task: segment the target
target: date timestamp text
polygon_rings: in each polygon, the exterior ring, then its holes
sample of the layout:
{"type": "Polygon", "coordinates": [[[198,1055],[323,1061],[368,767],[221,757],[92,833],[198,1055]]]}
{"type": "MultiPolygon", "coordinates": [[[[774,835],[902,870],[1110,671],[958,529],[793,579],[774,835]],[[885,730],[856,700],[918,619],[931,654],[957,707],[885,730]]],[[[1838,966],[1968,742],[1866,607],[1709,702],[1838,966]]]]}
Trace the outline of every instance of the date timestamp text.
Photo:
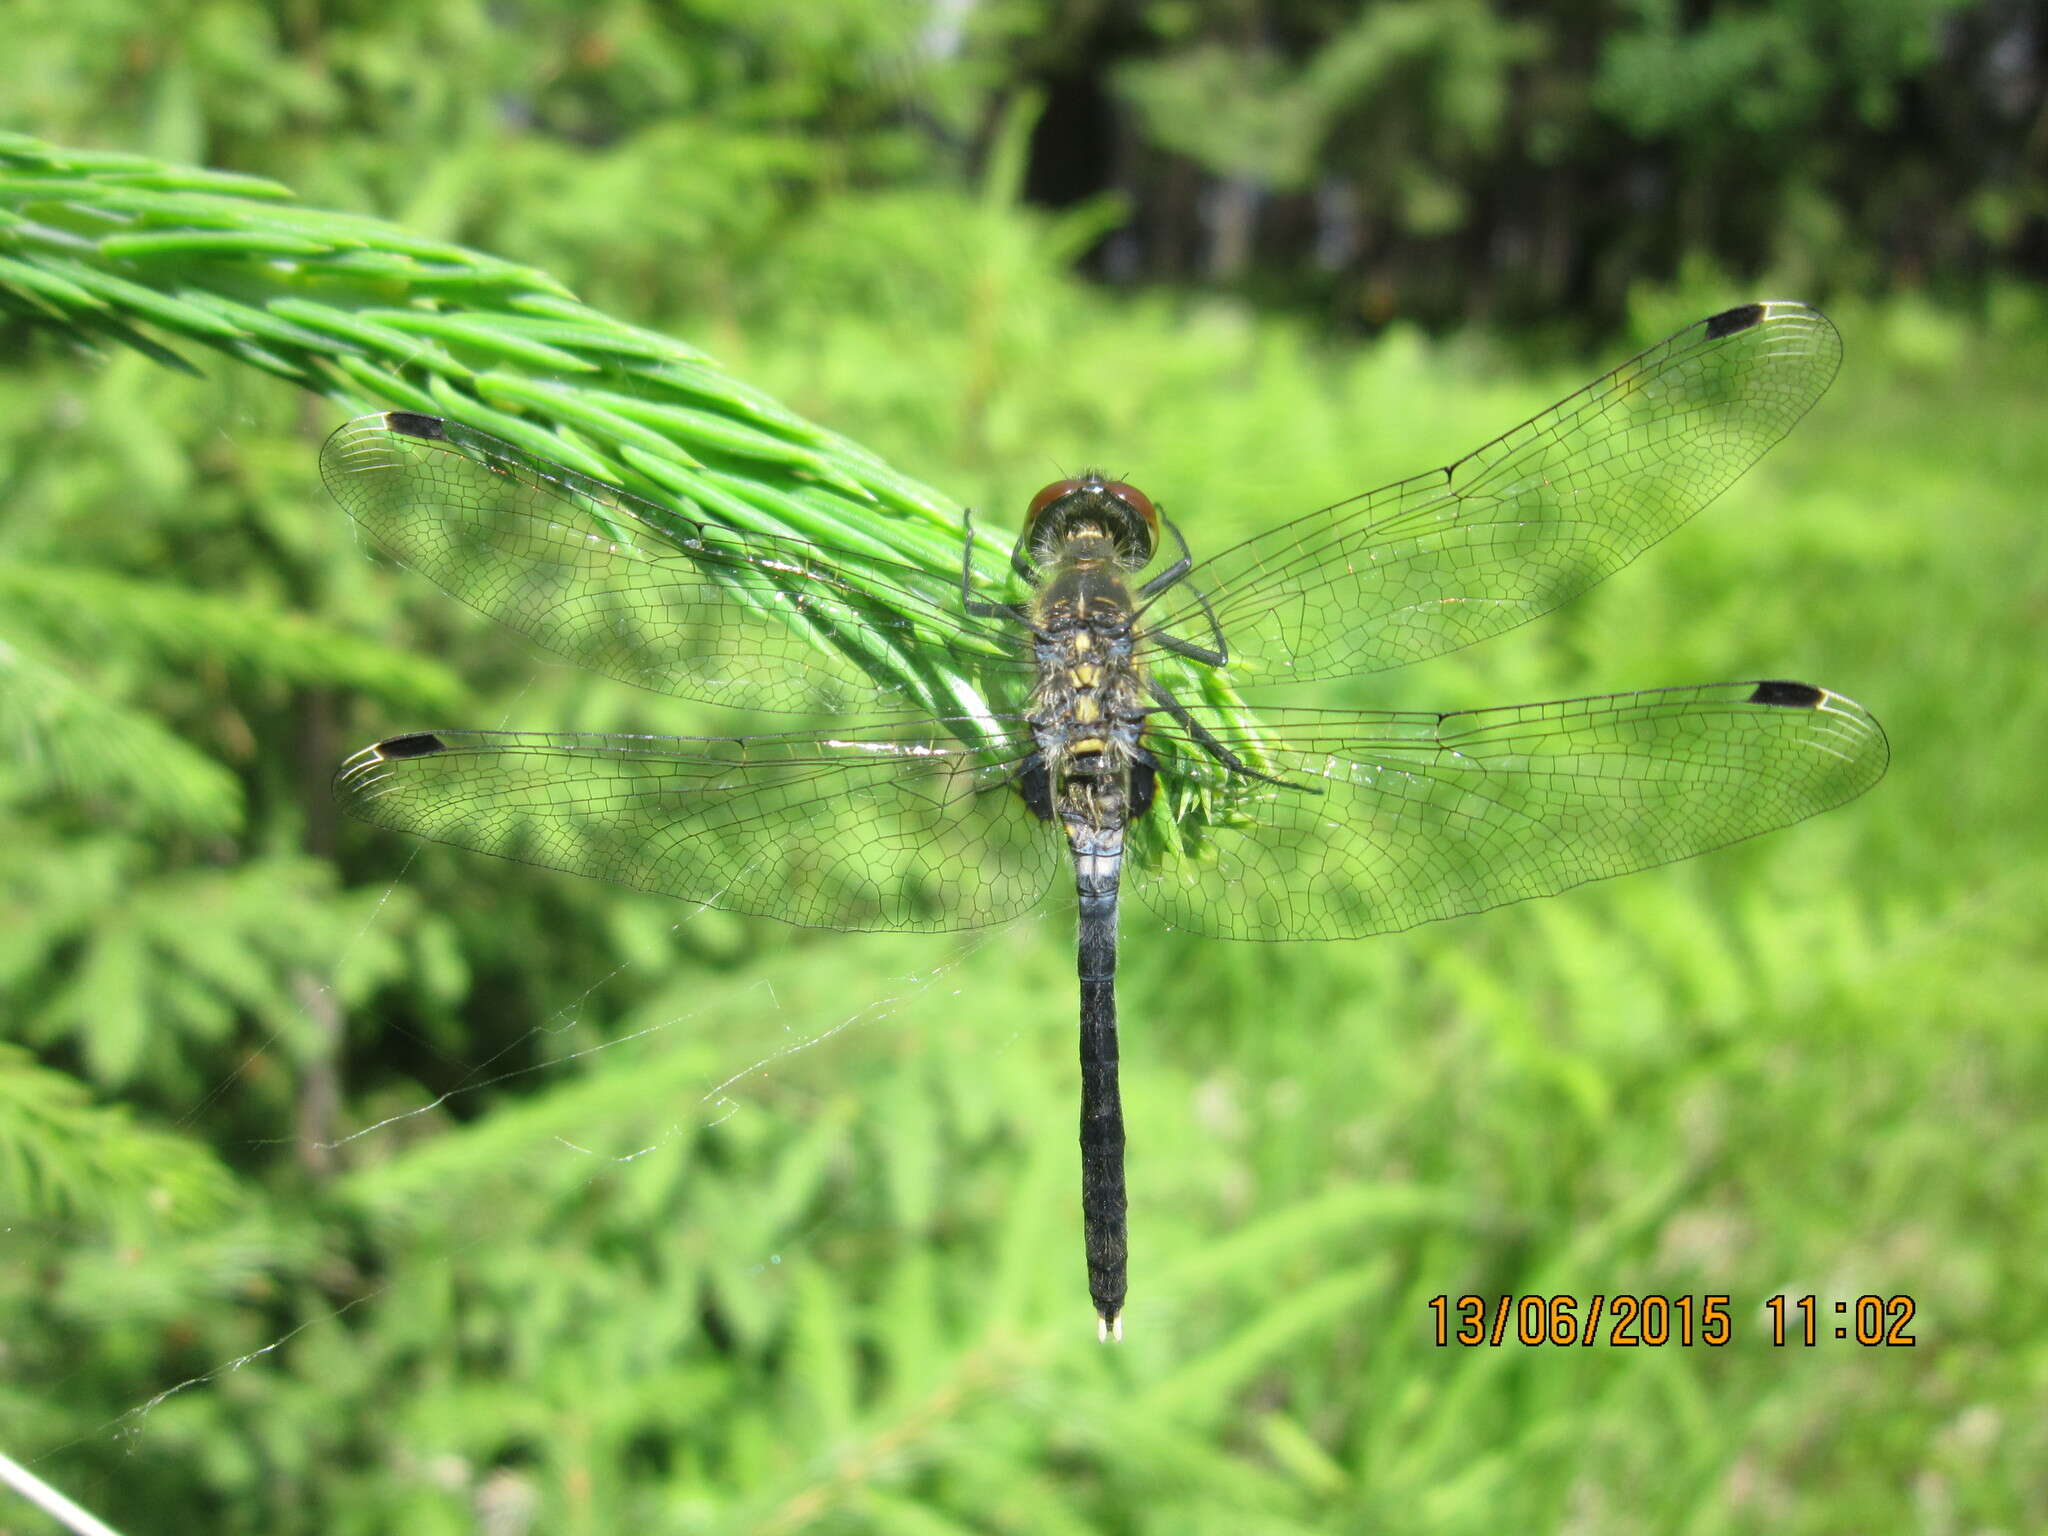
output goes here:
{"type": "MultiPolygon", "coordinates": [[[[1729,1294],[1563,1294],[1549,1295],[1437,1295],[1428,1299],[1436,1346],[1659,1347],[1667,1345],[1725,1347],[1736,1333],[1729,1294]]],[[[1910,1329],[1917,1305],[1909,1295],[1869,1295],[1828,1303],[1812,1295],[1769,1297],[1761,1307],[1772,1347],[1813,1347],[1830,1338],[1867,1347],[1910,1347],[1917,1342],[1910,1329]]]]}

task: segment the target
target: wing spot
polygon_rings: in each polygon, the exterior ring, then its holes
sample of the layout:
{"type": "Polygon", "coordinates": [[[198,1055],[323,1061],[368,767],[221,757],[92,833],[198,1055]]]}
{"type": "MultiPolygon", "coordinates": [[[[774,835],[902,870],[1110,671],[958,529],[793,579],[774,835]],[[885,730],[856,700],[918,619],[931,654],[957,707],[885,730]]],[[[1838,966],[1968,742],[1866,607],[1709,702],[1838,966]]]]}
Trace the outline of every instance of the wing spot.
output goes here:
{"type": "Polygon", "coordinates": [[[1760,303],[1751,303],[1726,310],[1705,320],[1705,340],[1715,340],[1752,328],[1765,318],[1766,306],[1760,303]]]}
{"type": "Polygon", "coordinates": [[[428,731],[390,738],[376,744],[373,749],[380,759],[388,761],[421,757],[449,750],[447,744],[436,735],[428,731]]]}
{"type": "Polygon", "coordinates": [[[384,413],[384,420],[388,429],[399,434],[419,439],[439,441],[446,439],[445,421],[441,418],[414,412],[392,411],[384,413]]]}
{"type": "Polygon", "coordinates": [[[1759,682],[1747,703],[1792,708],[1818,708],[1826,697],[1825,691],[1811,685],[1787,681],[1770,680],[1759,682]]]}

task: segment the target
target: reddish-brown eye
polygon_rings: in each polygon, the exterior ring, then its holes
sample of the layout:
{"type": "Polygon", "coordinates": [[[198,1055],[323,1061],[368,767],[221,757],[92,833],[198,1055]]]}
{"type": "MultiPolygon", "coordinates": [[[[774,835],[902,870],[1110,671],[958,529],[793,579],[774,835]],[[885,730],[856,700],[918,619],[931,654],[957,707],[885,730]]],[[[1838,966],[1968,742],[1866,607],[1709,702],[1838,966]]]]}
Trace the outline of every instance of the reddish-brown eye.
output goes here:
{"type": "Polygon", "coordinates": [[[1026,519],[1027,525],[1033,524],[1048,507],[1067,496],[1084,488],[1089,482],[1083,479],[1065,479],[1048,485],[1036,494],[1029,505],[1026,519]]]}
{"type": "Polygon", "coordinates": [[[1152,502],[1144,493],[1128,483],[1119,481],[1102,482],[1102,489],[1109,495],[1122,502],[1138,515],[1156,538],[1159,526],[1158,514],[1152,502]]]}

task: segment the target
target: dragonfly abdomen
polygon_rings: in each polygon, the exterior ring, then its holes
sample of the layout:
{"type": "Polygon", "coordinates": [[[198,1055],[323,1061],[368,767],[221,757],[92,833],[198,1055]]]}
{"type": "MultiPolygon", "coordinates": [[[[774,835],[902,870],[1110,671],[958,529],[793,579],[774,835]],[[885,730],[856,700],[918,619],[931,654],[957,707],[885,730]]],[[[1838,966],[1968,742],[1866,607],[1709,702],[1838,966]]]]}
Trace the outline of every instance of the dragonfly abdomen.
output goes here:
{"type": "Polygon", "coordinates": [[[1099,1335],[1105,1340],[1121,1337],[1120,1317],[1127,1290],[1127,1208],[1115,990],[1118,890],[1123,852],[1123,826],[1093,828],[1069,823],[1067,829],[1075,860],[1078,915],[1077,963],[1080,997],[1080,1061],[1082,1088],[1079,1133],[1083,1174],[1082,1197],[1089,1292],[1098,1316],[1099,1335]]]}

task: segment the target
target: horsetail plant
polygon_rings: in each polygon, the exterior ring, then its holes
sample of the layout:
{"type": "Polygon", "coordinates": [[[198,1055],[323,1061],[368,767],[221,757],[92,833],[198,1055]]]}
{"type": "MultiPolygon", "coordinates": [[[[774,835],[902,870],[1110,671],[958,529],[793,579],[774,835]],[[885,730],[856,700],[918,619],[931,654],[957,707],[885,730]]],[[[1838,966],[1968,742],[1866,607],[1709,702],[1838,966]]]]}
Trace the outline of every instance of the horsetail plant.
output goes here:
{"type": "MultiPolygon", "coordinates": [[[[699,349],[592,309],[546,271],[408,232],[379,219],[304,206],[279,182],[128,154],[63,148],[24,135],[0,133],[0,307],[91,346],[124,345],[173,370],[200,372],[176,344],[203,347],[296,383],[354,414],[385,407],[450,418],[676,511],[675,544],[686,552],[688,518],[830,544],[835,551],[916,568],[920,591],[942,599],[959,594],[965,536],[962,513],[943,495],[735,378],[699,349]]],[[[928,657],[884,649],[811,608],[778,604],[777,617],[855,659],[963,733],[988,711],[977,680],[928,657]]],[[[1141,842],[1183,852],[1199,847],[1202,824],[1234,814],[1206,793],[1174,798],[1169,815],[1149,818],[1141,842]]],[[[1009,538],[977,517],[976,585],[1000,586],[1009,538]]],[[[1226,678],[1199,666],[1181,681],[1222,708],[1237,704],[1226,678]]],[[[863,576],[857,557],[838,566],[856,589],[863,576]]],[[[866,599],[889,610],[886,588],[867,588],[866,599]]],[[[586,505],[595,526],[607,526],[602,505],[586,505]]],[[[907,632],[913,617],[891,609],[907,632]]]]}

